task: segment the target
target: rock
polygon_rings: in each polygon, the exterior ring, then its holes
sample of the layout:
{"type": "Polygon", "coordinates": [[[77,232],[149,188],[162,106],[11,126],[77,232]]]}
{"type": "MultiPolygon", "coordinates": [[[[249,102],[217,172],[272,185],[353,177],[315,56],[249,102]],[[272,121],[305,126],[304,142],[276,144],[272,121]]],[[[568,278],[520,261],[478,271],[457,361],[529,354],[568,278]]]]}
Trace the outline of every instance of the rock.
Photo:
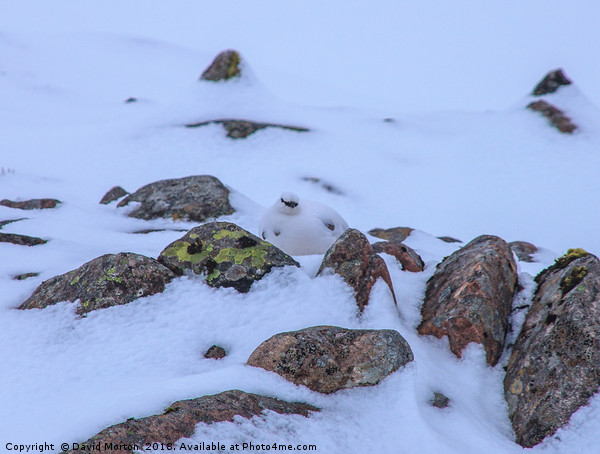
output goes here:
{"type": "Polygon", "coordinates": [[[142,204],[127,215],[131,217],[147,220],[161,218],[167,218],[197,222],[201,222],[207,219],[232,214],[234,210],[229,203],[229,191],[216,177],[205,175],[159,181],[144,186],[128,196],[116,206],[121,207],[126,206],[132,202],[138,202],[142,204]]]}
{"type": "Polygon", "coordinates": [[[356,229],[348,229],[339,237],[326,253],[319,269],[317,275],[323,274],[328,269],[341,276],[348,285],[353,288],[357,304],[361,312],[368,303],[371,290],[378,278],[382,278],[389,287],[395,302],[396,300],[391,278],[384,260],[374,252],[366,236],[356,229]]]}
{"type": "Polygon", "coordinates": [[[398,243],[402,243],[410,234],[414,229],[406,227],[396,227],[387,229],[375,228],[369,231],[368,233],[373,236],[379,238],[392,242],[398,243]]]}
{"type": "Polygon", "coordinates": [[[81,315],[95,310],[128,303],[138,298],[162,292],[166,284],[172,280],[175,276],[170,270],[153,259],[134,253],[121,253],[104,255],[88,262],[77,269],[55,277],[43,282],[26,301],[18,309],[43,308],[64,301],[74,302],[79,300],[76,312],[81,315]]]}
{"type": "Polygon", "coordinates": [[[448,336],[451,351],[460,359],[462,351],[469,343],[474,342],[482,344],[486,352],[487,362],[492,366],[497,363],[502,353],[508,326],[508,317],[510,313],[513,295],[517,284],[517,267],[511,251],[505,241],[495,236],[484,235],[475,239],[445,259],[438,265],[435,273],[427,283],[425,299],[421,310],[422,321],[418,328],[419,335],[433,335],[438,338],[448,336]]]}
{"type": "Polygon", "coordinates": [[[109,204],[109,203],[119,199],[124,196],[130,193],[126,191],[126,190],[119,186],[114,186],[103,196],[99,203],[102,204],[109,204]]]}
{"type": "Polygon", "coordinates": [[[219,346],[215,345],[212,345],[207,351],[204,355],[204,358],[211,359],[221,359],[225,357],[227,353],[226,353],[225,349],[219,346]]]}
{"type": "Polygon", "coordinates": [[[135,97],[127,97],[129,98],[125,99],[124,103],[128,104],[133,103],[139,102],[137,101],[139,100],[135,97]]]}
{"type": "Polygon", "coordinates": [[[257,131],[265,128],[270,127],[297,132],[310,132],[308,128],[287,125],[268,123],[262,123],[245,120],[235,119],[223,119],[219,120],[213,120],[196,123],[186,124],[186,128],[193,128],[205,126],[212,124],[221,124],[227,133],[227,137],[234,139],[245,138],[257,131]]]}
{"type": "Polygon", "coordinates": [[[179,232],[187,232],[187,230],[185,229],[162,229],[158,228],[160,229],[145,229],[137,230],[129,233],[136,234],[146,234],[162,232],[168,231],[179,232]]]}
{"type": "Polygon", "coordinates": [[[553,105],[544,100],[540,100],[531,103],[526,107],[529,109],[538,112],[540,112],[549,119],[550,123],[562,133],[571,133],[577,129],[577,125],[573,123],[571,119],[565,115],[565,113],[553,105]]]}
{"type": "Polygon", "coordinates": [[[569,85],[573,82],[566,77],[566,76],[560,68],[550,72],[545,76],[543,80],[539,82],[537,86],[533,89],[532,95],[537,96],[553,93],[558,90],[561,86],[565,86],[569,85]]]}
{"type": "Polygon", "coordinates": [[[540,273],[535,279],[538,284],[531,306],[510,357],[504,382],[505,397],[508,404],[509,414],[518,444],[524,447],[532,447],[567,423],[574,411],[588,403],[589,398],[597,392],[600,385],[600,262],[597,257],[580,249],[571,249],[553,265],[540,273]]]}
{"type": "Polygon", "coordinates": [[[462,241],[452,237],[446,236],[441,236],[437,238],[447,243],[462,243],[462,241]]]}
{"type": "Polygon", "coordinates": [[[390,374],[414,359],[410,346],[400,334],[393,330],[354,330],[331,326],[317,326],[296,331],[277,334],[261,344],[249,357],[247,364],[274,372],[297,385],[303,385],[314,391],[325,393],[332,393],[339,390],[361,386],[373,386],[390,374]]]}
{"type": "Polygon", "coordinates": [[[315,184],[319,186],[326,191],[337,195],[343,195],[343,191],[331,184],[324,181],[320,178],[316,177],[303,177],[302,180],[308,182],[315,184]]]}
{"type": "Polygon", "coordinates": [[[534,262],[533,255],[539,250],[536,246],[530,243],[522,241],[516,241],[508,243],[508,244],[511,249],[517,256],[520,261],[527,262],[534,262]]]}
{"type": "Polygon", "coordinates": [[[450,400],[450,399],[443,394],[439,392],[434,392],[434,397],[430,400],[430,404],[435,407],[441,409],[447,408],[449,406],[450,400]]]}
{"type": "Polygon", "coordinates": [[[13,277],[14,280],[25,280],[30,278],[39,276],[40,273],[34,272],[28,272],[30,273],[26,273],[15,275],[13,277]]]}
{"type": "Polygon", "coordinates": [[[33,246],[47,243],[47,241],[37,237],[33,237],[24,235],[7,233],[0,233],[0,242],[4,242],[14,244],[16,245],[33,246]]]}
{"type": "Polygon", "coordinates": [[[241,292],[248,292],[253,282],[259,280],[271,271],[272,267],[299,266],[297,262],[274,246],[234,224],[225,222],[212,222],[194,228],[189,231],[181,238],[168,245],[161,253],[158,260],[179,275],[189,270],[197,274],[205,274],[207,283],[214,287],[232,287],[241,292]]]}
{"type": "Polygon", "coordinates": [[[19,202],[6,199],[0,201],[0,205],[5,206],[11,208],[15,208],[24,210],[43,209],[50,209],[55,207],[62,202],[56,199],[44,198],[46,199],[32,199],[24,201],[19,202]]]}
{"type": "Polygon", "coordinates": [[[399,263],[401,264],[402,270],[413,272],[420,272],[424,270],[424,263],[420,256],[411,248],[401,243],[394,243],[388,241],[384,242],[377,242],[372,245],[373,251],[378,254],[383,253],[394,256],[399,263]]]}
{"type": "Polygon", "coordinates": [[[15,219],[0,221],[0,229],[1,229],[6,225],[15,222],[22,221],[20,220],[24,220],[27,218],[18,218],[20,219],[15,219]]]}
{"type": "Polygon", "coordinates": [[[190,438],[194,433],[198,423],[209,424],[227,421],[233,421],[235,416],[239,416],[249,419],[253,417],[262,415],[265,410],[270,410],[280,414],[296,414],[308,417],[310,412],[319,411],[316,407],[303,403],[295,402],[291,403],[270,397],[247,393],[239,390],[231,390],[214,395],[200,397],[195,399],[178,401],[172,404],[160,415],[155,415],[139,419],[132,418],[122,423],[110,427],[102,431],[85,442],[79,443],[79,448],[64,452],[72,454],[93,450],[93,446],[101,446],[103,454],[119,454],[133,450],[119,447],[125,445],[134,445],[142,449],[153,443],[161,443],[165,445],[174,443],[183,438],[190,438]]]}
{"type": "Polygon", "coordinates": [[[241,57],[237,51],[233,50],[226,50],[219,53],[215,58],[209,67],[205,69],[201,76],[200,80],[213,81],[227,80],[241,75],[240,65],[241,57]]]}

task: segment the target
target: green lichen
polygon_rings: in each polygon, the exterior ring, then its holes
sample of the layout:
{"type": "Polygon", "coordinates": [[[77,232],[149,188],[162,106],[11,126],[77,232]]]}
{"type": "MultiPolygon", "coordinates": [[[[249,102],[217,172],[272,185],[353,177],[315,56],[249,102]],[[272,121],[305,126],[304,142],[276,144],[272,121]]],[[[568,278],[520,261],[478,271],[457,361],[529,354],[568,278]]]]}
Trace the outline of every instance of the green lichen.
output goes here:
{"type": "Polygon", "coordinates": [[[240,56],[238,52],[233,52],[231,56],[231,61],[227,69],[227,79],[229,79],[239,75],[240,71],[239,67],[240,61],[240,56]]]}
{"type": "Polygon", "coordinates": [[[80,277],[82,276],[77,275],[79,276],[77,276],[68,284],[71,286],[75,285],[76,284],[80,281],[80,277]]]}
{"type": "Polygon", "coordinates": [[[567,253],[556,260],[554,266],[553,264],[554,269],[562,269],[566,268],[569,264],[575,260],[586,256],[590,254],[583,249],[579,248],[573,249],[568,249],[567,253]]]}
{"type": "Polygon", "coordinates": [[[268,251],[266,245],[258,244],[260,245],[254,247],[241,249],[235,248],[222,248],[214,259],[216,263],[229,262],[233,262],[239,265],[249,258],[252,267],[261,268],[265,263],[265,258],[264,258],[268,251]]]}
{"type": "Polygon", "coordinates": [[[219,240],[227,237],[229,238],[238,239],[246,235],[247,234],[245,231],[241,230],[236,231],[232,231],[225,229],[223,229],[213,234],[213,238],[217,240],[219,240]]]}
{"type": "Polygon", "coordinates": [[[107,270],[105,275],[101,278],[100,279],[100,283],[107,281],[122,283],[123,281],[123,277],[119,275],[118,274],[115,267],[112,267],[107,270]]]}
{"type": "Polygon", "coordinates": [[[168,406],[163,413],[163,415],[166,415],[170,413],[175,412],[179,409],[177,408],[172,406],[168,406]]]}
{"type": "Polygon", "coordinates": [[[190,254],[188,250],[190,243],[185,241],[178,241],[171,246],[164,250],[161,254],[162,256],[171,257],[177,257],[180,262],[188,262],[192,264],[195,264],[200,262],[207,258],[214,248],[214,245],[210,244],[204,247],[202,251],[194,254],[190,254]]]}
{"type": "Polygon", "coordinates": [[[588,270],[586,266],[582,266],[573,268],[570,275],[564,278],[560,285],[561,290],[563,295],[567,293],[580,283],[585,277],[588,273],[588,270]]]}
{"type": "Polygon", "coordinates": [[[216,269],[206,277],[206,280],[210,282],[219,277],[221,273],[220,272],[218,269],[216,269]]]}

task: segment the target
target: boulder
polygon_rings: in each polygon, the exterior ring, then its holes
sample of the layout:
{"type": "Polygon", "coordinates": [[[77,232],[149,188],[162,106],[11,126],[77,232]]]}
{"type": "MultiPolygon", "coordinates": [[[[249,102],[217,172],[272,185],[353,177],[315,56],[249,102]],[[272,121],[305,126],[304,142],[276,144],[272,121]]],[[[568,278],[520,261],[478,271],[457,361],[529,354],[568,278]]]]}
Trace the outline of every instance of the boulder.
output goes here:
{"type": "Polygon", "coordinates": [[[295,266],[300,267],[296,261],[276,247],[234,224],[225,222],[212,222],[194,228],[189,231],[181,238],[168,245],[161,253],[158,260],[179,275],[189,270],[197,274],[206,275],[206,282],[212,287],[232,287],[241,292],[248,292],[253,282],[259,280],[271,271],[272,267],[295,266]]]}
{"type": "Polygon", "coordinates": [[[571,84],[573,82],[563,73],[562,69],[559,68],[548,73],[537,85],[533,90],[532,95],[537,96],[541,96],[547,94],[553,93],[558,90],[562,86],[566,86],[571,84]]]}
{"type": "Polygon", "coordinates": [[[214,59],[210,66],[205,69],[199,80],[214,81],[228,80],[241,75],[240,63],[241,59],[239,52],[232,50],[226,50],[219,53],[214,59]]]}
{"type": "Polygon", "coordinates": [[[512,251],[516,254],[519,261],[528,262],[530,263],[535,261],[533,255],[539,250],[536,246],[530,243],[523,241],[516,241],[508,243],[508,244],[512,251]]]}
{"type": "Polygon", "coordinates": [[[232,214],[234,210],[229,203],[229,191],[216,177],[205,175],[159,181],[144,186],[128,196],[116,206],[121,207],[126,206],[133,201],[141,204],[127,215],[131,217],[147,220],[161,218],[170,218],[176,220],[181,220],[197,222],[201,222],[207,219],[232,214]]]}
{"type": "Polygon", "coordinates": [[[0,233],[0,242],[5,242],[17,245],[32,246],[48,243],[46,242],[48,241],[37,237],[33,237],[24,235],[7,233],[0,233]]]}
{"type": "Polygon", "coordinates": [[[270,123],[263,123],[246,120],[236,119],[221,119],[219,120],[213,120],[196,123],[186,124],[186,128],[195,128],[209,125],[210,124],[218,124],[222,126],[227,133],[227,137],[235,139],[245,138],[257,131],[266,128],[277,128],[290,131],[299,132],[307,132],[311,131],[307,128],[295,126],[270,123]]]}
{"type": "Polygon", "coordinates": [[[325,393],[332,393],[342,389],[364,386],[373,386],[390,374],[414,359],[412,351],[405,339],[395,330],[354,330],[331,326],[317,326],[296,331],[277,334],[264,342],[252,353],[247,362],[249,366],[259,367],[276,373],[295,384],[303,385],[314,391],[325,393]]]}
{"type": "Polygon", "coordinates": [[[563,133],[572,133],[577,129],[577,125],[573,123],[571,119],[560,109],[544,100],[540,100],[531,103],[526,107],[529,109],[543,114],[556,129],[563,133]]]}
{"type": "Polygon", "coordinates": [[[413,272],[420,272],[424,270],[424,263],[420,256],[411,248],[401,243],[394,243],[388,241],[384,242],[377,242],[371,245],[375,253],[385,253],[394,256],[399,263],[401,264],[402,270],[413,272]]]}
{"type": "Polygon", "coordinates": [[[224,358],[227,354],[225,349],[222,347],[216,345],[212,345],[207,351],[204,355],[204,358],[209,359],[220,359],[224,358]]]}
{"type": "Polygon", "coordinates": [[[84,451],[88,452],[93,451],[96,446],[100,447],[99,452],[106,454],[121,454],[128,451],[139,450],[147,450],[152,443],[163,444],[166,450],[176,450],[172,445],[180,439],[192,437],[198,423],[209,424],[227,421],[234,422],[234,417],[239,416],[249,419],[253,417],[262,415],[266,409],[281,414],[296,414],[308,417],[310,412],[319,411],[316,407],[304,403],[283,401],[276,398],[247,393],[239,390],[229,390],[216,395],[204,396],[199,398],[179,401],[172,404],[160,415],[155,415],[139,419],[131,418],[122,423],[111,426],[84,442],[74,444],[76,448],[62,453],[76,454],[84,451]],[[131,446],[126,449],[122,446],[131,446]]]}
{"type": "Polygon", "coordinates": [[[138,298],[162,292],[166,284],[174,278],[175,274],[155,260],[135,253],[121,253],[104,255],[88,262],[77,269],[55,277],[43,282],[27,300],[23,302],[19,309],[43,308],[63,301],[79,302],[76,312],[81,315],[95,310],[128,303],[138,298]]]}
{"type": "Polygon", "coordinates": [[[407,227],[396,227],[387,229],[375,228],[369,231],[368,233],[373,236],[378,238],[392,242],[398,243],[402,243],[410,234],[414,229],[407,227]]]}
{"type": "Polygon", "coordinates": [[[553,265],[540,273],[535,279],[538,284],[531,306],[511,354],[504,382],[505,396],[517,443],[524,447],[532,447],[567,423],[574,411],[588,403],[589,398],[597,392],[600,385],[600,262],[597,257],[580,249],[570,250],[553,265]]]}
{"type": "Polygon", "coordinates": [[[389,288],[396,303],[396,299],[391,279],[386,263],[379,255],[375,253],[366,236],[356,229],[348,229],[339,237],[326,253],[317,274],[317,276],[330,271],[341,276],[344,280],[354,291],[356,302],[361,312],[368,303],[371,290],[378,278],[382,278],[389,288]]]}
{"type": "Polygon", "coordinates": [[[130,194],[126,190],[119,186],[114,186],[103,196],[99,203],[102,204],[108,204],[123,197],[124,196],[130,194]]]}
{"type": "Polygon", "coordinates": [[[43,198],[45,199],[33,199],[22,201],[13,201],[6,199],[0,200],[0,205],[12,208],[20,209],[24,210],[43,209],[50,209],[55,207],[62,202],[56,199],[43,198]]]}
{"type": "Polygon", "coordinates": [[[501,356],[508,327],[508,319],[517,283],[517,268],[512,252],[505,241],[495,236],[484,235],[475,239],[445,259],[438,265],[435,273],[427,283],[425,298],[421,311],[422,321],[418,328],[419,335],[433,335],[438,338],[448,336],[451,351],[460,358],[462,351],[469,343],[474,342],[482,344],[485,350],[488,364],[495,365],[501,356]]]}

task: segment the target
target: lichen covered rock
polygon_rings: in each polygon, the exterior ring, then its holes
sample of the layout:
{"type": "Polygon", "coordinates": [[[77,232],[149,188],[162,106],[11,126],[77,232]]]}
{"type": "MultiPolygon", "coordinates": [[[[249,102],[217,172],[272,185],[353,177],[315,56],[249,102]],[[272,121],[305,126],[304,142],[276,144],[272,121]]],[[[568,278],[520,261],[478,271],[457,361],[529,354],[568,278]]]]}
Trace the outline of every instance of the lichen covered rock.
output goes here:
{"type": "Polygon", "coordinates": [[[117,206],[122,207],[137,201],[141,204],[127,215],[131,217],[147,220],[161,218],[167,218],[197,222],[201,222],[207,219],[232,214],[234,210],[229,203],[229,191],[216,177],[206,175],[158,181],[144,186],[121,201],[117,206]]]}
{"type": "Polygon", "coordinates": [[[77,269],[55,277],[43,282],[26,301],[22,303],[19,309],[43,308],[63,301],[79,302],[76,312],[81,315],[95,310],[128,303],[138,298],[162,292],[166,284],[175,277],[174,273],[153,259],[135,253],[121,253],[104,255],[88,262],[77,269]]]}
{"type": "Polygon", "coordinates": [[[571,249],[553,265],[540,273],[535,279],[538,285],[532,304],[510,357],[504,382],[505,397],[508,404],[509,414],[518,443],[525,447],[532,447],[567,423],[574,412],[583,405],[597,392],[600,385],[600,262],[597,257],[581,249],[571,249]]]}
{"type": "Polygon", "coordinates": [[[421,311],[423,320],[417,329],[420,335],[448,336],[451,351],[460,358],[462,351],[470,342],[482,343],[486,352],[487,362],[495,366],[502,353],[508,325],[508,318],[517,282],[517,268],[512,252],[504,240],[494,236],[484,235],[475,239],[442,261],[427,284],[425,299],[421,311]]]}
{"type": "Polygon", "coordinates": [[[215,58],[208,68],[205,69],[200,78],[201,80],[214,81],[228,80],[240,75],[241,73],[240,67],[241,59],[239,52],[230,49],[220,52],[215,58]]]}
{"type": "Polygon", "coordinates": [[[354,330],[331,326],[317,326],[296,331],[277,334],[261,344],[249,357],[247,364],[274,372],[294,383],[322,393],[332,393],[342,389],[364,386],[373,386],[402,366],[413,360],[412,350],[404,338],[395,330],[354,330]]]}
{"type": "Polygon", "coordinates": [[[413,272],[420,272],[424,270],[424,263],[420,256],[411,248],[401,243],[395,243],[387,241],[382,242],[377,242],[372,244],[373,251],[376,253],[385,253],[394,257],[400,263],[403,270],[413,272]]]}
{"type": "Polygon", "coordinates": [[[187,270],[206,276],[206,282],[213,287],[232,287],[241,292],[248,292],[253,282],[259,280],[271,271],[272,267],[299,266],[297,262],[276,247],[234,224],[225,222],[212,222],[191,229],[186,235],[167,246],[161,253],[158,260],[176,273],[181,275],[187,270]]]}
{"type": "Polygon", "coordinates": [[[39,245],[47,243],[47,240],[42,239],[37,237],[33,237],[19,234],[5,233],[0,233],[0,242],[4,242],[14,244],[16,245],[31,246],[39,245]]]}
{"type": "MultiPolygon", "coordinates": [[[[238,390],[232,390],[217,394],[173,403],[160,415],[155,415],[139,419],[131,418],[124,422],[110,427],[102,431],[85,442],[78,443],[80,449],[73,449],[65,453],[72,454],[93,450],[95,446],[100,446],[103,454],[119,454],[132,450],[120,446],[137,446],[141,450],[154,443],[163,444],[165,449],[182,438],[188,438],[193,435],[197,424],[201,423],[206,424],[228,421],[233,421],[237,415],[249,419],[255,416],[260,416],[266,409],[281,414],[296,414],[308,417],[311,412],[320,411],[316,407],[300,402],[288,402],[269,397],[248,393],[238,390]]],[[[171,446],[172,450],[178,449],[171,446]]]]}
{"type": "Polygon", "coordinates": [[[344,280],[354,291],[356,302],[362,312],[368,303],[371,290],[378,279],[382,278],[389,287],[395,302],[396,300],[390,275],[384,260],[379,255],[375,253],[366,236],[356,229],[347,229],[329,249],[325,255],[317,274],[320,275],[326,272],[332,272],[341,276],[344,280]]]}

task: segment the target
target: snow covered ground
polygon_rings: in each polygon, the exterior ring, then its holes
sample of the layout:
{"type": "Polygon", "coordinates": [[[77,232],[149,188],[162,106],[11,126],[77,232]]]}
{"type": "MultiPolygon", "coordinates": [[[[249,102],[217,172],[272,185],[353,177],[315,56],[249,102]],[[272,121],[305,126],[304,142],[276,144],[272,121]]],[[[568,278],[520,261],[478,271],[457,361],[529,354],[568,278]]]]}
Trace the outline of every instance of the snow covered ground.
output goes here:
{"type": "MultiPolygon", "coordinates": [[[[28,218],[5,226],[1,231],[42,237],[51,241],[35,248],[0,243],[0,450],[8,443],[69,442],[85,440],[110,424],[161,412],[171,402],[235,388],[310,403],[323,409],[309,418],[276,415],[197,428],[196,441],[316,444],[320,453],[355,452],[440,453],[522,452],[514,442],[502,391],[503,369],[487,367],[482,349],[471,345],[462,361],[450,354],[446,341],[416,336],[425,284],[439,261],[457,247],[434,238],[445,234],[467,242],[481,234],[496,234],[508,241],[525,240],[543,248],[537,264],[520,264],[521,282],[530,293],[534,275],[570,247],[582,247],[599,256],[600,144],[600,67],[595,57],[600,31],[595,24],[600,8],[587,2],[532,1],[474,5],[470,2],[299,2],[260,1],[241,5],[218,2],[105,1],[94,4],[63,0],[48,2],[25,0],[2,5],[0,24],[0,199],[57,198],[64,202],[57,210],[23,211],[0,207],[0,220],[28,218]],[[130,233],[143,228],[191,228],[193,224],[129,219],[112,205],[97,204],[104,193],[117,183],[131,192],[153,180],[211,174],[230,186],[236,213],[225,218],[255,233],[262,213],[285,189],[332,206],[355,228],[409,226],[417,229],[407,241],[428,263],[424,273],[407,273],[386,256],[399,301],[399,314],[385,285],[376,287],[366,312],[358,318],[349,288],[333,276],[314,278],[321,256],[300,258],[303,268],[274,271],[245,294],[207,287],[200,279],[178,278],[163,293],[77,318],[72,304],[63,303],[43,310],[15,311],[43,280],[73,269],[101,254],[131,251],[154,257],[182,232],[167,231],[142,235],[130,233]],[[345,390],[326,397],[291,384],[273,374],[243,365],[255,347],[275,333],[325,324],[354,328],[396,328],[412,346],[416,361],[373,388],[345,390]],[[531,99],[528,94],[546,72],[562,65],[575,84],[547,97],[581,126],[574,135],[559,134],[542,116],[524,109],[531,99]],[[231,117],[309,127],[310,133],[265,129],[243,140],[230,140],[219,125],[187,130],[182,124],[231,117]],[[244,58],[244,78],[223,85],[197,81],[218,50],[237,47],[244,58]],[[231,354],[219,362],[201,357],[211,344],[223,345],[231,354]],[[433,391],[444,392],[453,403],[441,411],[427,404],[433,391]],[[342,194],[329,193],[303,177],[318,177],[340,189],[342,194]],[[41,276],[17,282],[11,276],[34,271],[41,276]]],[[[600,444],[600,401],[596,398],[574,416],[569,426],[531,452],[594,453],[600,444]]]]}

